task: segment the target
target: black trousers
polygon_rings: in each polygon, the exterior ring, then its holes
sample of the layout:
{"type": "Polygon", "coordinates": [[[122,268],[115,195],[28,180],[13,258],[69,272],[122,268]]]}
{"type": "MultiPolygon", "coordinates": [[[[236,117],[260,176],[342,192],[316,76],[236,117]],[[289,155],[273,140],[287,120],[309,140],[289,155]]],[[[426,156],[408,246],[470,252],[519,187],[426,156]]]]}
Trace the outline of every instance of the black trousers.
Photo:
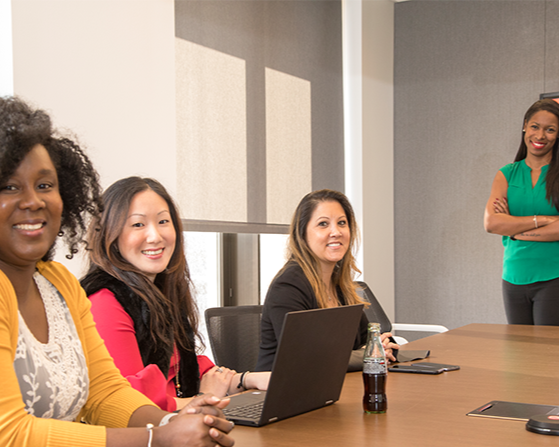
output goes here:
{"type": "Polygon", "coordinates": [[[559,278],[553,280],[537,282],[525,285],[516,285],[503,280],[502,289],[505,308],[508,324],[544,325],[550,325],[559,326],[559,278]]]}

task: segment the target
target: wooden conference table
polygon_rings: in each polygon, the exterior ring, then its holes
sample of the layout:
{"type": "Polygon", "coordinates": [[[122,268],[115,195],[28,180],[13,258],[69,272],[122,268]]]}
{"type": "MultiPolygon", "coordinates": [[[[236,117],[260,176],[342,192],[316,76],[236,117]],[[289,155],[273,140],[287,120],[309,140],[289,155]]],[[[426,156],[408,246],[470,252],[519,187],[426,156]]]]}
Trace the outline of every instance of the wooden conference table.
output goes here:
{"type": "Polygon", "coordinates": [[[372,446],[454,447],[537,446],[559,446],[559,437],[532,433],[525,429],[526,422],[466,416],[466,413],[492,400],[559,405],[559,327],[485,324],[472,324],[409,343],[404,349],[429,349],[432,353],[427,361],[460,365],[461,369],[436,375],[389,373],[387,386],[388,410],[385,415],[365,415],[362,410],[363,385],[361,372],[347,373],[339,401],[330,406],[259,428],[237,426],[232,432],[237,446],[264,447],[299,446],[349,447],[372,446]]]}

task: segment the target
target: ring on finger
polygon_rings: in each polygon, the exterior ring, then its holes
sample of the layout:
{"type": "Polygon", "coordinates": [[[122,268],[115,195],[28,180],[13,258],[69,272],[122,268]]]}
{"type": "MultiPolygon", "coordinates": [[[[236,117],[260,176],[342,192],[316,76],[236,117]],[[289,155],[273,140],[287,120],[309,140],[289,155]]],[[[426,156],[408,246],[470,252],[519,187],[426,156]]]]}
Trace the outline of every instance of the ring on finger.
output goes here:
{"type": "Polygon", "coordinates": [[[222,373],[223,371],[219,366],[216,370],[216,372],[222,373]]]}

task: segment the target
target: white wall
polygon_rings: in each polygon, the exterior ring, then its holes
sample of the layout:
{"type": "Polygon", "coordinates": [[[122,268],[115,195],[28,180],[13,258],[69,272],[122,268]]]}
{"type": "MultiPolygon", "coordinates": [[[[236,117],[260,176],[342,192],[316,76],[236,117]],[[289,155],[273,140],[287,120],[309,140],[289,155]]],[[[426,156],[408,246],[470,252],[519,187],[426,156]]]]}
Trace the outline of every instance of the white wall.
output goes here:
{"type": "Polygon", "coordinates": [[[12,39],[12,27],[11,0],[0,0],[0,96],[13,95],[13,62],[12,39]]]}
{"type": "MultiPolygon", "coordinates": [[[[343,77],[344,111],[344,141],[345,193],[354,208],[355,215],[359,228],[363,229],[363,174],[362,170],[363,162],[363,117],[362,82],[363,77],[362,70],[362,0],[355,1],[351,0],[342,0],[343,38],[343,77]]],[[[363,250],[361,246],[358,253],[357,260],[359,268],[363,271],[363,250]]]]}
{"type": "MultiPolygon", "coordinates": [[[[105,187],[117,179],[130,175],[149,175],[160,180],[176,195],[176,169],[174,11],[174,0],[26,0],[12,1],[14,64],[14,93],[51,112],[57,125],[74,131],[85,144],[105,187]]],[[[347,147],[354,151],[346,163],[346,189],[361,222],[363,279],[372,287],[390,318],[394,318],[393,142],[393,4],[391,0],[367,1],[345,0],[344,5],[344,28],[351,44],[344,47],[350,50],[350,95],[354,100],[353,112],[346,116],[347,147]]],[[[70,263],[59,257],[79,277],[82,268],[79,262],[70,263]]]]}
{"type": "Polygon", "coordinates": [[[390,0],[366,1],[344,0],[344,79],[346,151],[346,192],[355,209],[362,235],[362,244],[359,261],[363,272],[363,279],[371,287],[390,319],[394,322],[395,314],[394,270],[394,172],[393,119],[394,3],[390,0]]]}
{"type": "Polygon", "coordinates": [[[391,0],[363,1],[362,33],[363,37],[362,59],[363,67],[363,162],[362,166],[363,186],[363,236],[364,258],[364,279],[374,292],[390,319],[395,322],[394,205],[394,87],[394,4],[391,0]]]}
{"type": "MultiPolygon", "coordinates": [[[[85,146],[101,176],[103,188],[122,177],[133,175],[151,176],[161,180],[175,196],[176,182],[175,159],[176,161],[174,38],[174,0],[79,0],[22,0],[13,2],[14,93],[49,111],[57,126],[74,131],[85,146]]],[[[69,264],[60,257],[76,275],[80,274],[81,266],[75,263],[69,264]]]]}

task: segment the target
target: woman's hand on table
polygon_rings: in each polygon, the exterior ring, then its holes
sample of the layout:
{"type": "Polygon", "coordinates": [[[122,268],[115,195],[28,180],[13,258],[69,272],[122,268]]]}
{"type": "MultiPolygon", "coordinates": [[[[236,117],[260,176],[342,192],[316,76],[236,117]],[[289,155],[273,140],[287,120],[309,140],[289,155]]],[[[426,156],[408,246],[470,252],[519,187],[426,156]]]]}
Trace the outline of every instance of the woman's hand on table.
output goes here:
{"type": "Polygon", "coordinates": [[[401,348],[398,344],[391,342],[390,338],[392,337],[392,334],[388,332],[381,334],[381,341],[383,345],[385,352],[386,357],[389,361],[394,362],[396,361],[396,357],[394,355],[393,350],[401,348]]]}
{"type": "Polygon", "coordinates": [[[202,376],[200,384],[200,393],[210,393],[220,397],[226,396],[229,392],[232,380],[237,371],[224,367],[215,366],[202,376]]]}

